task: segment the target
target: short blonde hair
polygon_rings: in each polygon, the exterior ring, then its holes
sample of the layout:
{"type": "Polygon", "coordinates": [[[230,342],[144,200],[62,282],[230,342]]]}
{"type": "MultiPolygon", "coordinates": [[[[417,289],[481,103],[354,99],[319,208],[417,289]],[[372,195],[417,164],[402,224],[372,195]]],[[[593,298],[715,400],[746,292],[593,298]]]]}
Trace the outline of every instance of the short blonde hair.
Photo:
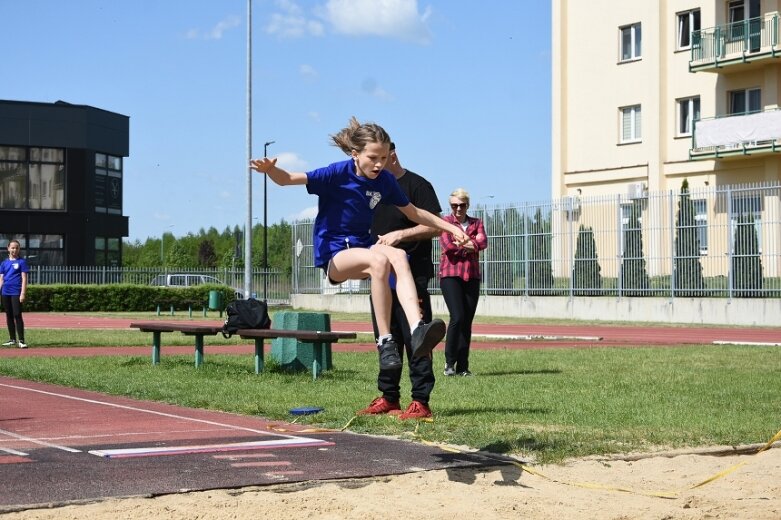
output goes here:
{"type": "Polygon", "coordinates": [[[450,195],[450,197],[454,197],[469,203],[470,199],[469,193],[464,189],[462,188],[456,188],[450,195]]]}

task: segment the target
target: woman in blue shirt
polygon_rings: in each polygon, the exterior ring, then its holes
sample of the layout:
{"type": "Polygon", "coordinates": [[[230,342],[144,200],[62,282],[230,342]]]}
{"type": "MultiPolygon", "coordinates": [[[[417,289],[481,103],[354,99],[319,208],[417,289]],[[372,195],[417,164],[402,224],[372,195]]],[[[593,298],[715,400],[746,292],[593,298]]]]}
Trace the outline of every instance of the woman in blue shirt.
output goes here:
{"type": "Polygon", "coordinates": [[[445,335],[446,327],[442,320],[436,319],[427,324],[423,323],[416,290],[405,251],[388,245],[372,243],[370,231],[374,210],[379,203],[395,205],[411,221],[438,229],[452,234],[456,242],[463,243],[469,240],[461,228],[411,204],[391,173],[383,169],[389,154],[391,140],[384,128],[372,123],[361,124],[353,117],[347,127],[331,137],[333,144],[349,155],[350,159],[305,173],[290,173],[276,166],[277,159],[264,158],[251,161],[251,168],[267,175],[279,186],[306,185],[308,193],[318,195],[318,210],[313,233],[315,264],[323,269],[331,283],[338,284],[347,280],[370,278],[372,299],[375,309],[379,336],[378,345],[381,369],[402,368],[398,345],[390,333],[390,318],[392,297],[389,279],[391,272],[395,273],[397,294],[412,331],[412,349],[414,358],[428,356],[445,335]]]}
{"type": "Polygon", "coordinates": [[[6,346],[12,346],[17,345],[17,334],[18,336],[18,347],[27,348],[24,336],[24,323],[22,315],[22,304],[26,298],[27,280],[29,268],[25,259],[19,256],[21,247],[19,240],[11,240],[8,245],[9,257],[0,263],[0,296],[2,300],[2,305],[5,311],[10,339],[1,345],[6,346]]]}

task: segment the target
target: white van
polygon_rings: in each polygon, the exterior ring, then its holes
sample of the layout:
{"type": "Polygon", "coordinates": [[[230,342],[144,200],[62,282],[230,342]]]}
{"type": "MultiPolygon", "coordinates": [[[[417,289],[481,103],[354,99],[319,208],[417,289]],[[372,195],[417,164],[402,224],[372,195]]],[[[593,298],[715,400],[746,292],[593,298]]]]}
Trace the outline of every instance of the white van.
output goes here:
{"type": "MultiPolygon", "coordinates": [[[[222,285],[227,285],[217,278],[212,276],[197,274],[162,274],[156,276],[149,284],[153,286],[170,287],[187,287],[205,284],[222,285]]],[[[243,291],[237,288],[233,288],[237,299],[243,299],[243,291]]]]}

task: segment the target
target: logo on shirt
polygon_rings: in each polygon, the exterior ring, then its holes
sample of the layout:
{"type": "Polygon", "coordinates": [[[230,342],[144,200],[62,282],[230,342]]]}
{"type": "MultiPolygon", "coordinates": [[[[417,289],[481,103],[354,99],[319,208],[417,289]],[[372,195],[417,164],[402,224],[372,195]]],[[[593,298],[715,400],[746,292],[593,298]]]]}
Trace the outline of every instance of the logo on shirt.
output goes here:
{"type": "Polygon", "coordinates": [[[381,199],[381,194],[380,192],[372,191],[366,191],[366,195],[370,198],[369,203],[370,209],[374,209],[380,201],[381,199]]]}

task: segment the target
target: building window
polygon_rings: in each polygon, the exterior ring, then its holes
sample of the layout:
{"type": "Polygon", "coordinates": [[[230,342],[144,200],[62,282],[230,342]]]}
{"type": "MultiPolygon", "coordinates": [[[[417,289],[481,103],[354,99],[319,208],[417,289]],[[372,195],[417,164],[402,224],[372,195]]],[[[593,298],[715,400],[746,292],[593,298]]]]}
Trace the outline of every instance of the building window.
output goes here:
{"type": "Polygon", "coordinates": [[[29,167],[27,160],[27,149],[16,147],[0,147],[0,209],[26,209],[27,187],[27,174],[29,167]]]}
{"type": "Polygon", "coordinates": [[[621,254],[623,257],[626,253],[626,243],[627,233],[632,232],[641,232],[642,228],[642,211],[640,203],[635,200],[628,202],[620,202],[620,209],[621,221],[620,240],[621,254]]]}
{"type": "Polygon", "coordinates": [[[677,14],[677,49],[681,50],[690,48],[692,44],[692,33],[700,30],[700,9],[695,9],[677,14]]]}
{"type": "Polygon", "coordinates": [[[23,235],[4,234],[0,236],[0,248],[6,250],[9,242],[13,239],[19,240],[22,249],[21,254],[27,261],[29,265],[64,266],[64,235],[43,235],[37,234],[23,235]]]}
{"type": "Polygon", "coordinates": [[[758,249],[758,253],[762,253],[762,197],[759,195],[753,195],[739,194],[732,197],[731,206],[731,240],[733,253],[735,253],[736,244],[735,243],[735,235],[740,217],[752,217],[757,240],[758,249]]]}
{"type": "Polygon", "coordinates": [[[121,239],[110,237],[95,237],[95,266],[120,267],[121,263],[121,239]]]}
{"type": "Polygon", "coordinates": [[[122,215],[122,158],[101,153],[95,153],[95,211],[98,213],[104,213],[118,215],[122,215]]]}
{"type": "Polygon", "coordinates": [[[707,201],[704,199],[691,199],[694,210],[694,217],[696,234],[698,241],[701,255],[706,255],[708,250],[707,219],[707,201]]]}
{"type": "Polygon", "coordinates": [[[49,148],[30,148],[30,158],[29,185],[30,189],[29,204],[30,209],[55,210],[65,210],[65,177],[64,150],[49,148]]]}
{"type": "Polygon", "coordinates": [[[762,24],[760,6],[760,0],[732,0],[727,3],[727,18],[729,22],[726,38],[726,53],[756,52],[760,50],[762,35],[762,24]]]}
{"type": "Polygon", "coordinates": [[[636,105],[628,107],[624,107],[620,109],[621,117],[621,143],[641,142],[641,105],[636,105]]]}
{"type": "Polygon", "coordinates": [[[693,129],[693,122],[700,119],[700,100],[699,96],[694,96],[696,97],[685,98],[678,100],[678,121],[677,136],[691,136],[693,129]]]}
{"type": "Polygon", "coordinates": [[[631,24],[620,28],[620,61],[631,61],[640,59],[642,55],[641,50],[642,49],[641,42],[641,23],[631,24]]]}
{"type": "Polygon", "coordinates": [[[737,90],[728,92],[729,98],[729,115],[749,114],[761,111],[762,107],[761,100],[761,89],[756,88],[750,89],[737,90]]]}
{"type": "Polygon", "coordinates": [[[65,210],[65,149],[53,148],[0,146],[0,209],[61,210],[65,210]]]}

